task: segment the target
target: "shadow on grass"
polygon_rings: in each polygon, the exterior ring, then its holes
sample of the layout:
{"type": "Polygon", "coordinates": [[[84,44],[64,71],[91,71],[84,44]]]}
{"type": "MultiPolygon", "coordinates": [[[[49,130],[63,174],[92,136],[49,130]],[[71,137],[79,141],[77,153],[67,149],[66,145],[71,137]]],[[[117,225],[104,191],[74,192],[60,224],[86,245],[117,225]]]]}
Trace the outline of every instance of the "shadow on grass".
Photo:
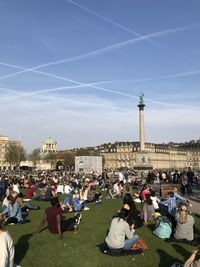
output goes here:
{"type": "Polygon", "coordinates": [[[200,219],[200,215],[199,214],[195,214],[195,216],[199,219],[200,219]]]}
{"type": "Polygon", "coordinates": [[[160,257],[160,261],[158,266],[161,267],[168,267],[177,262],[179,261],[175,258],[169,255],[163,250],[161,249],[157,249],[157,252],[160,257]]]}
{"type": "Polygon", "coordinates": [[[176,251],[178,253],[183,256],[184,256],[185,261],[189,258],[190,254],[185,248],[178,244],[172,244],[172,246],[176,251]]]}
{"type": "Polygon", "coordinates": [[[26,234],[20,237],[16,245],[15,246],[15,261],[18,265],[20,263],[25,256],[28,250],[29,246],[29,240],[32,236],[32,234],[30,233],[28,234],[26,234]]]}
{"type": "Polygon", "coordinates": [[[200,229],[196,227],[195,228],[195,238],[200,238],[200,229]]]}
{"type": "Polygon", "coordinates": [[[155,223],[150,223],[152,224],[148,224],[147,226],[151,232],[154,230],[155,230],[155,223]]]}

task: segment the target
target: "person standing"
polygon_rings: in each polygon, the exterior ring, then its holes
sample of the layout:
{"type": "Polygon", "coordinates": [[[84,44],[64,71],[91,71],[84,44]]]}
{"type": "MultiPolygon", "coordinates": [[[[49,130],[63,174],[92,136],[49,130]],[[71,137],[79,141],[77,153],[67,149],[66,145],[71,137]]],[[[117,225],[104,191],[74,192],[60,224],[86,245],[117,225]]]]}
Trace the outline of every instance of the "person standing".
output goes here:
{"type": "Polygon", "coordinates": [[[188,194],[189,196],[193,196],[192,186],[193,184],[194,173],[191,169],[189,166],[187,174],[188,181],[187,188],[188,194]]]}

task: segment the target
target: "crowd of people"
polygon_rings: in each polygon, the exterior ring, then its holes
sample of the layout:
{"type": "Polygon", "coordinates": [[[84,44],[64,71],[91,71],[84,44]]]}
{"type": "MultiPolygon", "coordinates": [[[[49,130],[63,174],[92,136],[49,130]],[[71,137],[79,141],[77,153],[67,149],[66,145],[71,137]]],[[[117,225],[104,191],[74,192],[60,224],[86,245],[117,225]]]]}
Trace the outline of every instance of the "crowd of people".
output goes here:
{"type": "MultiPolygon", "coordinates": [[[[122,198],[122,205],[113,217],[111,216],[111,223],[107,234],[104,243],[108,250],[112,252],[116,252],[132,251],[135,246],[142,237],[138,237],[137,229],[155,221],[159,218],[167,218],[171,230],[166,242],[176,241],[190,244],[194,246],[198,245],[200,240],[195,235],[195,221],[193,216],[189,212],[189,201],[184,197],[186,192],[182,188],[183,185],[187,188],[188,196],[192,195],[192,187],[194,180],[194,174],[190,168],[185,172],[180,173],[175,170],[169,181],[161,174],[164,172],[159,173],[160,183],[166,182],[181,185],[181,194],[178,193],[177,187],[174,187],[173,191],[169,192],[167,199],[161,199],[158,195],[152,188],[152,172],[149,172],[146,180],[121,172],[110,177],[105,171],[100,175],[93,173],[87,174],[73,173],[62,171],[41,171],[34,174],[17,171],[5,171],[0,174],[0,196],[2,203],[0,218],[0,244],[11,251],[7,254],[0,250],[0,267],[14,266],[13,261],[14,250],[12,240],[8,232],[4,231],[4,225],[9,224],[23,224],[29,222],[28,217],[29,210],[36,210],[40,209],[39,205],[34,204],[43,201],[51,202],[51,206],[45,209],[41,222],[35,230],[33,234],[38,234],[42,231],[46,224],[50,233],[57,234],[59,239],[62,239],[64,231],[76,231],[82,218],[81,210],[89,210],[88,204],[102,204],[102,196],[108,199],[122,198]],[[75,212],[73,217],[64,220],[63,214],[67,214],[70,212],[75,212]],[[11,264],[5,263],[1,264],[1,257],[11,264]],[[187,181],[183,184],[183,176],[187,175],[187,181]],[[63,201],[58,200],[60,195],[64,196],[63,201]]],[[[188,265],[194,257],[190,256],[193,258],[188,259],[186,266],[200,266],[200,265],[188,265]]],[[[195,249],[196,256],[198,249],[195,249]]]]}
{"type": "Polygon", "coordinates": [[[188,194],[188,196],[193,196],[193,192],[192,190],[193,184],[200,184],[200,174],[198,173],[194,173],[190,167],[186,170],[180,171],[172,169],[172,170],[161,171],[156,170],[150,171],[149,172],[147,176],[147,182],[151,184],[152,182],[153,184],[155,180],[156,181],[162,184],[167,184],[165,183],[172,184],[179,184],[181,187],[181,192],[183,195],[188,194]]]}

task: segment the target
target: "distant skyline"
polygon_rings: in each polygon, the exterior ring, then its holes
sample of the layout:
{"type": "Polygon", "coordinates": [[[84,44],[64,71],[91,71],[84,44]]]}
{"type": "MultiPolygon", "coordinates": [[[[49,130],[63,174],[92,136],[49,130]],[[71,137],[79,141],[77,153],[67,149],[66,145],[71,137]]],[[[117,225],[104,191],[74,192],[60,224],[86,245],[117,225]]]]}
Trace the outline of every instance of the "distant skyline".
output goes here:
{"type": "Polygon", "coordinates": [[[0,55],[0,135],[5,135],[14,140],[21,139],[26,150],[30,151],[41,146],[42,142],[51,136],[57,142],[59,150],[78,147],[94,146],[109,142],[122,141],[139,141],[139,118],[138,111],[139,93],[144,91],[145,113],[145,142],[159,143],[182,142],[200,138],[200,2],[196,0],[170,0],[166,1],[154,0],[150,1],[146,0],[100,0],[22,0],[18,1],[0,0],[0,26],[1,32],[0,55]]]}

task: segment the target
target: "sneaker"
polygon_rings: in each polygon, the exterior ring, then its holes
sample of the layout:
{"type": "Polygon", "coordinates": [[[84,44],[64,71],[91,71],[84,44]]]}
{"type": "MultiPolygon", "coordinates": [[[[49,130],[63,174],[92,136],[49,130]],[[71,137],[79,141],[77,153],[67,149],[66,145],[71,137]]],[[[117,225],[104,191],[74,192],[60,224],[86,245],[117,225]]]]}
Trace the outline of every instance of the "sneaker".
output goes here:
{"type": "Polygon", "coordinates": [[[76,213],[75,215],[75,219],[77,226],[79,224],[82,218],[82,214],[80,213],[76,213]]]}
{"type": "Polygon", "coordinates": [[[78,229],[78,224],[74,224],[74,233],[77,233],[78,229]]]}
{"type": "Polygon", "coordinates": [[[85,212],[86,211],[91,209],[88,207],[84,207],[85,212]]]}
{"type": "Polygon", "coordinates": [[[100,201],[96,201],[95,204],[102,204],[102,202],[100,201]]]}

